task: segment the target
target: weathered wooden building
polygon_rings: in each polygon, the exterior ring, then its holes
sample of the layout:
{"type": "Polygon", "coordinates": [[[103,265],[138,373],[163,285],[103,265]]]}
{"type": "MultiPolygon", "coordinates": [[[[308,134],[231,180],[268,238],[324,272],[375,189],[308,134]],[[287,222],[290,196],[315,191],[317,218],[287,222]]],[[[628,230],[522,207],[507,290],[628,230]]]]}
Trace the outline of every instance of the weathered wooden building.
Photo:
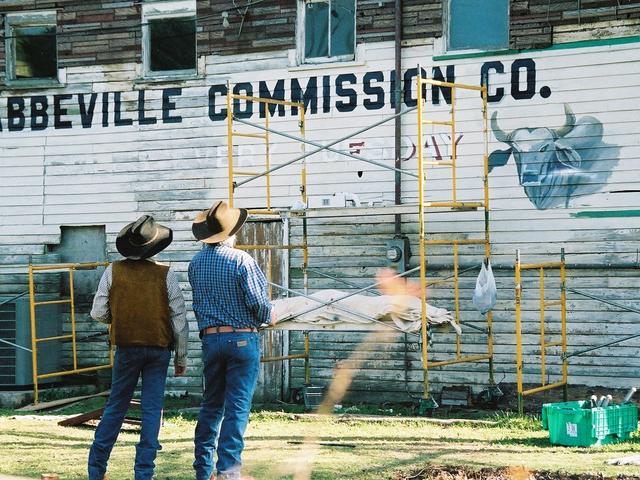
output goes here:
{"type": "MultiPolygon", "coordinates": [[[[236,94],[304,101],[306,138],[323,144],[415,105],[417,64],[425,77],[488,87],[491,221],[492,252],[499,292],[494,314],[496,380],[514,381],[514,283],[512,270],[516,249],[529,261],[557,259],[561,248],[566,248],[570,286],[640,309],[639,251],[640,247],[640,1],[630,0],[271,0],[235,1],[185,0],[157,1],[3,0],[0,84],[0,296],[7,298],[27,290],[26,264],[118,259],[114,243],[119,228],[146,212],[175,230],[174,243],[159,257],[178,270],[185,295],[190,298],[186,266],[199,247],[191,235],[191,221],[197,211],[228,195],[226,96],[228,83],[236,94]]],[[[378,269],[387,265],[386,242],[398,234],[407,235],[415,253],[418,224],[415,214],[327,218],[310,222],[309,288],[349,288],[322,274],[343,278],[360,287],[370,283],[378,269]]],[[[417,182],[413,178],[329,152],[307,158],[309,203],[315,207],[336,193],[355,194],[362,204],[383,205],[416,201],[417,182]]],[[[422,375],[416,339],[390,334],[355,354],[365,360],[353,383],[354,399],[401,399],[420,392],[422,375]]],[[[468,200],[482,197],[482,105],[476,92],[456,98],[457,138],[434,125],[425,129],[425,146],[435,160],[448,159],[454,141],[458,150],[457,195],[468,200]]],[[[597,345],[637,331],[637,314],[569,293],[569,351],[597,345]]],[[[334,147],[391,166],[416,171],[416,114],[406,113],[396,127],[391,121],[342,141],[334,147]]],[[[572,359],[569,374],[571,384],[621,386],[639,377],[640,342],[636,339],[572,359]]],[[[341,332],[312,333],[311,373],[314,383],[327,384],[338,361],[350,358],[364,334],[341,332]]],[[[524,297],[525,381],[539,382],[538,302],[533,282],[524,297]]],[[[296,109],[265,106],[238,100],[232,104],[236,117],[260,123],[268,116],[273,129],[295,133],[299,125],[296,109]]],[[[472,235],[484,231],[482,216],[476,212],[438,212],[428,218],[429,233],[434,239],[451,234],[472,235]]],[[[268,364],[262,397],[280,396],[303,383],[302,360],[287,366],[268,364]]],[[[431,373],[435,389],[445,384],[487,385],[486,362],[453,365],[431,373]]],[[[293,165],[271,175],[272,205],[290,208],[299,198],[297,170],[293,165]]],[[[251,225],[246,241],[297,242],[302,234],[299,221],[251,225]]],[[[168,380],[172,392],[201,390],[199,346],[195,320],[191,311],[192,341],[188,376],[168,380]]],[[[264,167],[264,145],[249,138],[234,146],[237,167],[256,171],[264,167]]],[[[86,314],[97,272],[80,281],[78,327],[88,335],[102,330],[86,314]]],[[[451,111],[451,89],[436,87],[425,91],[427,115],[443,119],[451,111]]],[[[427,190],[430,200],[451,198],[451,169],[429,168],[427,190]]],[[[260,207],[266,203],[263,178],[236,189],[236,206],[260,207]]],[[[296,290],[302,287],[299,250],[280,257],[282,280],[296,290]]],[[[468,322],[483,322],[470,303],[477,270],[462,276],[462,318],[468,322]]],[[[106,358],[104,336],[78,344],[82,364],[91,365],[106,358]]],[[[271,164],[287,161],[300,152],[300,143],[273,135],[271,164]]],[[[447,276],[451,267],[451,252],[440,246],[430,251],[435,275],[447,276]]],[[[60,276],[39,276],[38,289],[41,294],[64,295],[60,276]]],[[[452,335],[434,336],[433,358],[445,358],[455,349],[452,335]]],[[[275,338],[282,352],[301,353],[301,335],[293,333],[275,338]]],[[[430,302],[451,308],[451,288],[440,286],[432,288],[430,302]]],[[[484,352],[483,336],[466,329],[463,337],[468,352],[484,352]]],[[[482,253],[473,246],[461,252],[461,266],[479,265],[482,253]]],[[[14,370],[11,347],[0,346],[6,383],[14,370]]],[[[549,314],[547,336],[557,335],[557,314],[549,314]]],[[[551,375],[559,372],[558,357],[546,359],[551,375]]],[[[549,299],[558,295],[557,281],[548,281],[549,299]]],[[[15,341],[7,319],[0,334],[15,341]]]]}

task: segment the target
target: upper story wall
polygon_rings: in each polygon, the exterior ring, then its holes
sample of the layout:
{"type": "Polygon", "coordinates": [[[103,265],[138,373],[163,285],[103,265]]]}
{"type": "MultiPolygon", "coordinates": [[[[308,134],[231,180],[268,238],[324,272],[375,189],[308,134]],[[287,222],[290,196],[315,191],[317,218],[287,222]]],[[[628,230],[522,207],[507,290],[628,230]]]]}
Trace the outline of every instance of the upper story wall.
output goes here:
{"type": "MultiPolygon", "coordinates": [[[[2,13],[8,13],[56,9],[57,13],[59,67],[64,67],[113,63],[140,62],[142,53],[141,16],[141,2],[137,0],[106,2],[84,2],[76,0],[64,0],[56,2],[41,0],[26,2],[18,0],[6,0],[2,6],[2,13]]],[[[230,1],[197,0],[197,44],[198,56],[213,54],[219,55],[292,49],[296,47],[297,0],[264,0],[246,9],[237,2],[239,9],[230,1]],[[228,18],[228,26],[224,26],[224,17],[228,18]]],[[[394,38],[394,0],[357,1],[357,43],[390,40],[394,38]]],[[[403,40],[440,36],[442,32],[442,6],[440,0],[403,0],[403,40]]],[[[5,59],[5,46],[3,41],[0,45],[0,61],[5,59]]],[[[4,23],[0,28],[0,33],[4,35],[4,23]]]]}
{"type": "MultiPolygon", "coordinates": [[[[140,62],[142,53],[141,15],[142,3],[138,0],[104,2],[35,0],[28,2],[17,0],[4,0],[0,14],[29,11],[57,10],[58,64],[61,68],[76,66],[117,63],[140,62]]],[[[197,0],[197,57],[205,55],[231,55],[241,53],[296,49],[296,41],[298,1],[294,0],[265,0],[247,8],[237,2],[226,1],[197,0]]],[[[599,37],[620,35],[620,26],[614,23],[640,18],[640,2],[635,0],[510,0],[509,47],[513,49],[541,48],[551,46],[556,38],[564,39],[572,31],[581,32],[583,24],[597,21],[614,22],[607,28],[592,34],[599,37]],[[558,38],[557,32],[566,33],[558,38]]],[[[404,41],[441,38],[444,32],[446,3],[441,0],[403,0],[402,28],[404,41]]],[[[394,40],[395,0],[358,0],[356,10],[356,44],[394,40]]],[[[5,41],[0,43],[0,60],[4,65],[5,41]]],[[[0,73],[0,82],[4,79],[5,68],[3,64],[0,73]]],[[[3,21],[0,34],[5,35],[3,21]]]]}

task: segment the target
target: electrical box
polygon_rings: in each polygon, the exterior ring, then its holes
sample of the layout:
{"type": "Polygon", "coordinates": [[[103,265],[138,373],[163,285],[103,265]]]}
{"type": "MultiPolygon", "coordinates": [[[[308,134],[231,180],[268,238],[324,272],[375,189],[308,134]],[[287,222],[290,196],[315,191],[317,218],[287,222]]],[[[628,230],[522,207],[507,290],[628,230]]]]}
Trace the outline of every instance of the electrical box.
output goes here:
{"type": "Polygon", "coordinates": [[[360,207],[361,203],[357,194],[346,192],[337,192],[327,195],[309,197],[309,207],[312,208],[339,207],[337,208],[350,207],[360,207]]]}
{"type": "Polygon", "coordinates": [[[409,268],[410,255],[411,257],[409,240],[406,236],[398,236],[386,242],[386,252],[387,264],[399,273],[403,273],[409,268]]]}

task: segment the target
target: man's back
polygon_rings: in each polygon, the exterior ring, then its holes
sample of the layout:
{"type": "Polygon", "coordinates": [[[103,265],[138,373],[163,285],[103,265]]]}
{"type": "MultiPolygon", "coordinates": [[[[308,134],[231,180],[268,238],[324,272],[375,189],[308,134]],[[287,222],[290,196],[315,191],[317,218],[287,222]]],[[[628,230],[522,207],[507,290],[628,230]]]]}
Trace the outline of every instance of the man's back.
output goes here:
{"type": "Polygon", "coordinates": [[[258,327],[263,323],[269,323],[270,311],[269,300],[266,294],[266,280],[253,258],[243,251],[221,244],[214,244],[206,247],[193,257],[189,267],[189,278],[193,291],[193,309],[198,321],[199,330],[212,326],[229,325],[238,328],[258,327]]]}

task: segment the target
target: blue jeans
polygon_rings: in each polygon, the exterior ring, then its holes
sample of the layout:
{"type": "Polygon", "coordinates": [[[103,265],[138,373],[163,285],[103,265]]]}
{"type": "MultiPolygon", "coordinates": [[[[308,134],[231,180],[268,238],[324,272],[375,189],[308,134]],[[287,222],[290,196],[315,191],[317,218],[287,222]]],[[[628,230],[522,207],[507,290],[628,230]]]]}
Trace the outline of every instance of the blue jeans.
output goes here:
{"type": "Polygon", "coordinates": [[[112,374],[112,388],[102,418],[96,430],[94,440],[89,453],[88,468],[89,480],[102,479],[107,469],[107,463],[112,449],[116,441],[139,378],[142,375],[142,387],[141,402],[142,424],[140,441],[136,446],[135,471],[135,480],[148,480],[153,476],[157,451],[161,449],[158,439],[164,398],[164,391],[168,367],[171,354],[168,349],[159,347],[117,347],[112,374]]]}
{"type": "Polygon", "coordinates": [[[217,452],[216,470],[218,474],[227,475],[232,478],[239,475],[241,464],[241,454],[244,447],[243,437],[248,421],[252,399],[258,376],[260,361],[259,337],[257,333],[247,332],[205,334],[202,339],[204,378],[205,383],[204,396],[195,432],[195,457],[194,466],[197,480],[208,480],[213,472],[214,451],[217,452]]]}

